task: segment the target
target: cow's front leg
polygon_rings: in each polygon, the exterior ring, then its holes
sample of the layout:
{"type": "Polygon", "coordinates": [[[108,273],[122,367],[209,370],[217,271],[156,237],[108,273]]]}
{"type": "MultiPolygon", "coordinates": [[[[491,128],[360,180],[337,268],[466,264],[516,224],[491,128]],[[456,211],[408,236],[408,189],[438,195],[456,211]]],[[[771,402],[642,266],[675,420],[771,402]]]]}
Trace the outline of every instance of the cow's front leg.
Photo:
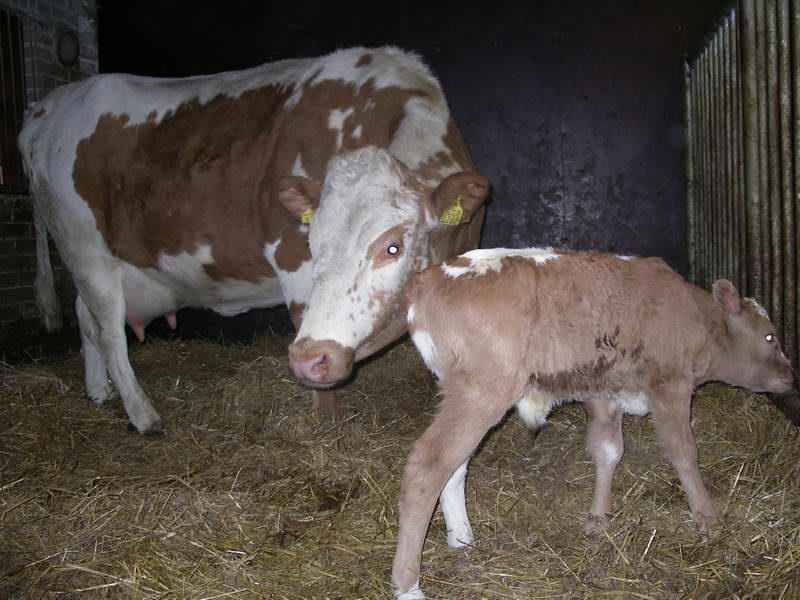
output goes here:
{"type": "Polygon", "coordinates": [[[652,411],[653,421],[660,446],[676,471],[686,494],[695,524],[702,533],[713,528],[718,521],[718,514],[702,480],[698,465],[697,449],[690,422],[692,387],[684,382],[668,385],[662,385],[653,392],[652,411]]]}

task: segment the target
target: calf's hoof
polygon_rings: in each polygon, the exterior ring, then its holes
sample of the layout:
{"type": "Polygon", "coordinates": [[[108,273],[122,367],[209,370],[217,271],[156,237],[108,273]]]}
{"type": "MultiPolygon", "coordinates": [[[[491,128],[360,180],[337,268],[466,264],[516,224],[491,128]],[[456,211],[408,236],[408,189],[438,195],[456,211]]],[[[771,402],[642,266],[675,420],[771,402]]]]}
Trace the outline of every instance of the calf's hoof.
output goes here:
{"type": "Polygon", "coordinates": [[[589,514],[584,524],[583,530],[585,535],[592,537],[604,537],[604,533],[610,528],[610,521],[606,515],[601,515],[589,514]]]}
{"type": "Polygon", "coordinates": [[[397,600],[425,600],[425,597],[420,588],[418,582],[407,591],[403,592],[394,591],[394,598],[397,600]]]}
{"type": "Polygon", "coordinates": [[[127,426],[128,431],[133,432],[138,432],[147,435],[160,435],[165,433],[166,428],[165,423],[161,418],[157,418],[145,428],[140,428],[130,421],[127,426]]]}
{"type": "Polygon", "coordinates": [[[693,514],[693,519],[698,531],[702,534],[707,534],[718,527],[720,525],[719,516],[714,510],[709,510],[711,511],[697,512],[693,514]]]}
{"type": "Polygon", "coordinates": [[[456,549],[472,545],[474,540],[473,534],[470,526],[468,524],[466,527],[453,530],[447,532],[447,542],[449,547],[456,549]]]}

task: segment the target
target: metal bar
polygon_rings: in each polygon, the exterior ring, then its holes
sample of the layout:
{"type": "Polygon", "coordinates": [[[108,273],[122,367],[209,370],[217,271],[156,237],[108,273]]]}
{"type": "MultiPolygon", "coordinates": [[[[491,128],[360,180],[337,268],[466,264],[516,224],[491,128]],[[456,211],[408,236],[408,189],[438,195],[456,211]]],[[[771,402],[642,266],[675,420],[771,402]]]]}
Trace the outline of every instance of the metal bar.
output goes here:
{"type": "Polygon", "coordinates": [[[704,212],[705,202],[705,174],[703,169],[704,163],[704,141],[702,136],[704,119],[702,97],[701,61],[699,56],[692,67],[692,74],[693,124],[692,133],[694,152],[694,166],[693,170],[695,177],[695,218],[696,222],[695,241],[695,283],[700,286],[704,286],[705,278],[705,267],[703,263],[705,224],[704,212]]]}
{"type": "Polygon", "coordinates": [[[747,249],[748,293],[758,298],[762,298],[763,277],[761,263],[760,191],[758,175],[759,146],[758,141],[758,100],[756,71],[757,67],[756,44],[755,0],[741,0],[741,15],[742,41],[741,45],[742,73],[742,102],[744,163],[745,179],[745,197],[747,209],[747,249]]]}
{"type": "Polygon", "coordinates": [[[712,65],[711,75],[713,80],[714,98],[714,161],[716,189],[716,214],[714,220],[717,228],[716,251],[716,266],[714,278],[727,277],[727,266],[725,262],[725,222],[727,214],[725,192],[726,185],[725,178],[725,138],[724,121],[722,117],[724,92],[722,82],[722,70],[720,66],[722,62],[722,40],[719,29],[714,36],[714,61],[712,65]]]}
{"type": "Polygon", "coordinates": [[[729,24],[726,17],[717,34],[720,41],[719,71],[721,96],[720,100],[721,106],[721,113],[722,153],[721,157],[723,174],[723,211],[724,215],[723,226],[723,248],[724,252],[723,269],[723,277],[732,279],[732,267],[733,263],[732,256],[733,249],[732,236],[732,200],[731,185],[732,179],[730,161],[731,150],[730,137],[729,77],[728,70],[728,30],[729,24]]]}
{"type": "Polygon", "coordinates": [[[685,60],[684,65],[684,110],[686,145],[685,158],[686,180],[686,210],[687,220],[686,224],[687,238],[687,253],[689,260],[689,280],[696,284],[696,223],[694,189],[695,184],[694,177],[694,147],[693,132],[694,126],[692,104],[692,81],[690,65],[685,60]]]}
{"type": "Polygon", "coordinates": [[[747,287],[746,256],[746,204],[744,194],[744,172],[742,143],[741,88],[739,50],[739,22],[737,18],[737,11],[733,9],[730,16],[731,22],[730,33],[731,43],[732,111],[733,123],[732,127],[733,143],[734,176],[735,228],[734,238],[736,250],[734,258],[735,264],[735,281],[738,288],[744,291],[747,287]]]}
{"type": "Polygon", "coordinates": [[[785,351],[792,359],[796,359],[796,350],[797,346],[796,331],[797,312],[795,246],[794,191],[792,177],[791,101],[790,18],[789,0],[780,0],[778,8],[779,76],[780,130],[781,134],[780,147],[780,156],[782,160],[781,201],[783,224],[782,236],[783,272],[783,326],[782,337],[785,351]]]}
{"type": "Polygon", "coordinates": [[[766,12],[763,0],[755,3],[756,47],[756,64],[758,131],[758,158],[759,204],[759,224],[761,232],[760,259],[762,271],[762,278],[761,295],[757,297],[761,304],[768,307],[771,303],[771,288],[769,275],[771,271],[771,256],[769,251],[770,219],[770,212],[768,171],[767,98],[767,82],[766,73],[767,67],[766,46],[766,12]]]}
{"type": "Polygon", "coordinates": [[[737,181],[740,218],[740,258],[741,284],[739,289],[745,291],[749,289],[752,275],[749,268],[748,231],[749,224],[748,215],[750,200],[747,192],[745,159],[744,110],[744,70],[742,56],[743,27],[736,11],[735,13],[737,33],[734,37],[735,45],[736,63],[735,75],[737,79],[737,93],[735,97],[736,108],[738,143],[737,157],[738,163],[738,176],[737,181]]]}
{"type": "MultiPolygon", "coordinates": [[[[792,78],[791,85],[793,93],[793,157],[794,189],[796,194],[800,193],[800,0],[792,0],[791,5],[791,62],[792,78]]],[[[800,237],[795,229],[795,242],[794,246],[795,270],[800,272],[800,266],[797,262],[797,258],[800,254],[800,237]]],[[[795,195],[794,200],[794,211],[795,225],[800,224],[800,199],[795,195]]],[[[800,300],[800,275],[795,280],[795,298],[800,300]]],[[[795,336],[800,347],[800,319],[798,319],[795,331],[795,336]]],[[[797,367],[799,359],[794,363],[797,367]]],[[[795,305],[794,312],[798,310],[795,305]]]]}
{"type": "Polygon", "coordinates": [[[776,26],[777,22],[777,0],[767,0],[765,15],[766,44],[765,51],[767,68],[766,73],[766,96],[765,100],[766,116],[767,172],[769,207],[769,233],[767,237],[770,260],[770,298],[769,309],[772,320],[780,332],[783,324],[783,298],[782,223],[781,168],[779,152],[780,144],[780,112],[778,80],[778,46],[776,26]]]}
{"type": "Polygon", "coordinates": [[[707,48],[701,56],[699,67],[699,79],[701,87],[702,121],[703,178],[704,182],[703,189],[703,218],[704,222],[702,263],[703,267],[703,275],[702,284],[704,288],[708,288],[712,278],[711,267],[711,254],[712,232],[711,223],[712,167],[710,141],[711,130],[709,119],[710,113],[708,79],[707,73],[709,52],[707,48]]]}
{"type": "Polygon", "coordinates": [[[717,72],[717,39],[715,35],[709,44],[708,69],[708,91],[709,107],[708,114],[711,127],[711,135],[709,139],[709,148],[711,152],[711,274],[712,281],[720,276],[719,252],[720,240],[719,230],[720,226],[719,217],[719,195],[720,187],[719,182],[720,178],[719,165],[719,110],[717,106],[717,97],[719,96],[717,72]]]}

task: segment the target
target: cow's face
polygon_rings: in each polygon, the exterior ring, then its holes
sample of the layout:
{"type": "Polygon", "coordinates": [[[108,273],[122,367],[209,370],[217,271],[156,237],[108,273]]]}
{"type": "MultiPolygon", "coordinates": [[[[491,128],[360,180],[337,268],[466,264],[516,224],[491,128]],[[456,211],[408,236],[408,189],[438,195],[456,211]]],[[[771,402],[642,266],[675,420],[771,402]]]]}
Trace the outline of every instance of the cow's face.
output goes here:
{"type": "MultiPolygon", "coordinates": [[[[290,347],[290,363],[295,374],[303,383],[316,387],[330,387],[348,377],[354,361],[362,357],[367,347],[380,346],[400,336],[406,327],[401,291],[410,274],[427,266],[429,260],[428,241],[430,231],[438,227],[450,227],[440,223],[437,213],[437,192],[444,184],[433,190],[426,187],[405,167],[384,150],[372,147],[359,150],[331,160],[319,203],[310,224],[309,241],[312,258],[313,287],[296,340],[290,347]]],[[[475,173],[451,176],[447,193],[453,193],[454,178],[460,177],[464,196],[469,192],[480,198],[476,203],[473,198],[461,203],[470,216],[486,196],[486,181],[475,173]]]]}
{"type": "Polygon", "coordinates": [[[752,298],[741,298],[734,285],[726,280],[718,280],[713,285],[713,296],[722,307],[725,313],[728,343],[727,354],[724,358],[726,370],[726,382],[757,392],[787,393],[795,385],[791,364],[783,352],[775,328],[764,309],[752,298]]]}

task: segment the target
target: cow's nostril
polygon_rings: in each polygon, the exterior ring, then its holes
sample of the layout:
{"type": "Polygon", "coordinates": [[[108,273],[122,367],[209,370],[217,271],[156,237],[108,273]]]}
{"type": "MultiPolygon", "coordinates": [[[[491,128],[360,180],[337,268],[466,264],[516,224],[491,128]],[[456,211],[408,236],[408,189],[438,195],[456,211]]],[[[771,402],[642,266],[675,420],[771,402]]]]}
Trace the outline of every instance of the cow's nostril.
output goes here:
{"type": "Polygon", "coordinates": [[[321,354],[312,360],[311,372],[316,375],[324,375],[327,371],[330,364],[330,357],[326,354],[321,354]]]}

